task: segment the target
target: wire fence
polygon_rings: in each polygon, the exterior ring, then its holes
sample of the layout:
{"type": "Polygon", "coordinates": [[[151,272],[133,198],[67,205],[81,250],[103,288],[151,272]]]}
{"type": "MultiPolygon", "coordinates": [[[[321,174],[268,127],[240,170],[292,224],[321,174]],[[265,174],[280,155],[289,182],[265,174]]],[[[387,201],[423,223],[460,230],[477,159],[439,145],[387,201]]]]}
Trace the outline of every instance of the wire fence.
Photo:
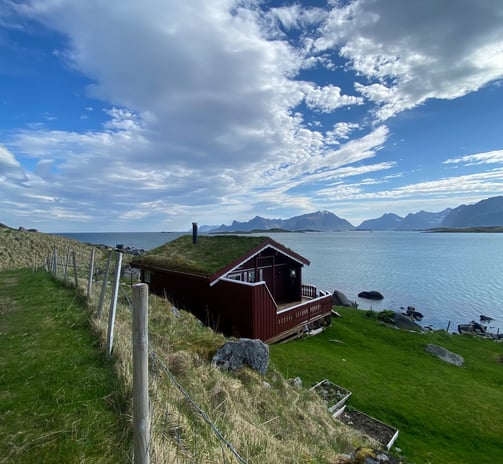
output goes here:
{"type": "MultiPolygon", "coordinates": [[[[198,451],[198,439],[193,440],[194,445],[191,450],[183,438],[182,429],[186,428],[186,423],[174,423],[172,418],[177,415],[166,411],[164,415],[156,416],[157,424],[152,413],[154,409],[160,410],[181,399],[186,401],[193,413],[203,421],[192,420],[190,425],[192,437],[208,437],[208,433],[201,429],[205,427],[211,431],[221,450],[221,463],[237,462],[248,464],[214,422],[182,384],[155,350],[150,350],[147,332],[146,336],[149,366],[147,366],[148,378],[145,387],[147,392],[133,392],[132,405],[135,412],[135,405],[141,395],[147,394],[148,424],[136,424],[133,416],[133,441],[136,436],[148,431],[148,436],[142,438],[145,444],[145,452],[138,452],[135,443],[134,464],[149,464],[150,458],[155,462],[166,462],[157,458],[156,453],[152,444],[152,431],[156,431],[157,442],[155,448],[166,446],[175,449],[174,462],[182,464],[188,463],[195,464],[206,462],[206,457],[198,451]],[[179,399],[162,397],[160,392],[175,392],[179,399]],[[171,383],[175,388],[161,388],[163,384],[171,383]],[[157,373],[163,373],[161,378],[157,373]]],[[[102,258],[96,262],[94,248],[87,263],[77,259],[75,252],[68,250],[64,256],[58,256],[56,249],[46,257],[42,267],[64,283],[73,286],[80,291],[84,291],[90,308],[95,309],[95,318],[102,318],[104,306],[109,305],[107,328],[107,354],[112,355],[116,308],[118,303],[128,308],[133,320],[131,325],[134,326],[134,312],[140,310],[141,303],[135,302],[134,288],[139,279],[139,275],[127,265],[122,264],[122,252],[115,250],[109,251],[106,261],[102,258]]],[[[132,347],[133,351],[146,340],[135,340],[132,347]]],[[[34,262],[32,270],[37,271],[40,265],[34,262]]],[[[132,365],[132,371],[136,372],[137,366],[132,365]]],[[[133,364],[136,358],[133,352],[133,364]]]]}
{"type": "MultiPolygon", "coordinates": [[[[235,448],[223,435],[216,425],[178,381],[175,376],[161,359],[152,351],[150,354],[150,359],[154,366],[158,366],[165,373],[167,378],[171,381],[188,401],[193,408],[209,426],[219,440],[231,453],[235,457],[237,461],[243,464],[247,464],[246,460],[242,458],[235,448]]],[[[224,454],[222,457],[223,462],[227,462],[224,454]]]]}

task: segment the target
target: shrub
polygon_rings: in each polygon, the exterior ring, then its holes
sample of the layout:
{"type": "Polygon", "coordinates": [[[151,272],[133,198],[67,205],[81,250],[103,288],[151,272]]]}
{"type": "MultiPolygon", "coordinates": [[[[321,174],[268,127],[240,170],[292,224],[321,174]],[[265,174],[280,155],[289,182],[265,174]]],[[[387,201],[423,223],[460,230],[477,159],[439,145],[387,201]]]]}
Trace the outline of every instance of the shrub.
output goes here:
{"type": "Polygon", "coordinates": [[[394,324],[394,315],[395,315],[394,311],[390,310],[383,310],[378,313],[377,318],[378,320],[383,322],[385,323],[394,324]]]}

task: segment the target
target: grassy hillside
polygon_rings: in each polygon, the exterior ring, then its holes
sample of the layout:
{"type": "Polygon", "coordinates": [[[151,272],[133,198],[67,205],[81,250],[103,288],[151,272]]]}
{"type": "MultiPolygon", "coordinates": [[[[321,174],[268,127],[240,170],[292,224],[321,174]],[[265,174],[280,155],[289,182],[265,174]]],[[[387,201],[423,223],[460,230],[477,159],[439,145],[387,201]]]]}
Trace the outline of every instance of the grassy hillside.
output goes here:
{"type": "MultiPolygon", "coordinates": [[[[149,348],[155,355],[155,362],[151,362],[152,442],[152,462],[202,463],[237,462],[228,449],[202,419],[200,413],[191,406],[193,401],[210,418],[214,425],[249,464],[334,463],[341,452],[349,452],[357,446],[372,443],[370,439],[332,419],[324,404],[316,394],[292,386],[271,366],[263,379],[255,370],[243,369],[234,374],[221,371],[210,363],[214,353],[225,341],[224,337],[201,324],[197,319],[187,312],[174,309],[166,300],[151,296],[149,312],[149,348]],[[177,386],[172,380],[166,369],[176,376],[177,386]],[[187,393],[189,398],[181,392],[180,387],[187,393]]],[[[114,346],[119,375],[124,385],[131,386],[131,314],[129,308],[120,307],[116,318],[117,342],[114,346]]],[[[101,334],[106,330],[106,320],[96,321],[101,334]]]]}
{"type": "Polygon", "coordinates": [[[396,444],[412,462],[441,464],[460,463],[468,464],[493,463],[500,459],[503,430],[503,344],[464,336],[450,335],[443,331],[421,334],[409,333],[385,326],[364,316],[367,312],[339,307],[343,318],[335,320],[332,327],[320,336],[271,347],[271,359],[284,375],[302,377],[308,384],[326,378],[354,392],[349,402],[352,406],[399,429],[400,435],[396,444]],[[426,352],[425,347],[430,343],[440,345],[464,357],[465,367],[457,367],[447,364],[426,352]]]}
{"type": "MultiPolygon", "coordinates": [[[[113,355],[110,361],[103,356],[107,336],[108,314],[97,321],[95,307],[86,303],[74,289],[55,279],[43,270],[33,273],[30,268],[0,271],[0,344],[2,351],[0,400],[0,462],[130,462],[132,370],[131,310],[127,304],[119,304],[116,313],[113,355]]],[[[151,463],[195,463],[236,462],[226,445],[221,442],[193,405],[197,404],[222,434],[248,463],[334,463],[340,453],[348,452],[360,445],[373,444],[372,440],[331,418],[323,402],[315,393],[292,386],[271,365],[265,378],[246,368],[235,374],[222,372],[210,363],[213,354],[225,341],[223,336],[204,326],[190,314],[176,309],[163,299],[151,297],[149,313],[149,350],[155,354],[155,362],[151,359],[150,383],[152,418],[151,463]],[[168,372],[177,377],[175,384],[168,372]]],[[[47,238],[48,242],[35,245],[48,251],[53,244],[51,235],[11,231],[6,233],[9,241],[0,242],[0,250],[5,257],[8,253],[3,245],[24,234],[47,238]]],[[[127,301],[123,296],[129,287],[122,285],[121,302],[127,301]]],[[[88,248],[83,247],[83,261],[88,261],[88,248]]],[[[100,290],[96,282],[95,293],[100,290]]]]}
{"type": "Polygon", "coordinates": [[[43,265],[48,255],[56,248],[59,257],[61,262],[66,257],[68,250],[75,251],[78,262],[84,263],[89,261],[91,246],[65,237],[38,232],[22,231],[10,228],[0,223],[0,271],[4,269],[13,269],[43,265]]]}
{"type": "MultiPolygon", "coordinates": [[[[340,308],[343,317],[321,335],[271,347],[271,364],[265,379],[247,368],[231,375],[220,371],[210,364],[211,356],[226,339],[207,328],[188,313],[176,310],[167,301],[151,296],[149,312],[150,349],[156,356],[151,365],[152,438],[150,462],[210,463],[236,460],[192,406],[196,403],[248,463],[335,463],[339,454],[372,441],[331,418],[321,400],[306,387],[326,378],[353,391],[349,404],[401,430],[397,444],[412,463],[497,463],[503,428],[501,413],[503,405],[503,344],[453,335],[442,332],[419,334],[397,331],[364,316],[366,312],[340,308]],[[465,367],[446,365],[423,350],[428,342],[438,344],[465,357],[465,367]],[[305,387],[295,389],[285,378],[302,377],[305,387]],[[177,377],[177,386],[167,373],[167,369],[177,377]]],[[[36,457],[45,455],[44,462],[63,462],[57,457],[64,452],[64,462],[120,462],[130,450],[131,344],[131,309],[126,305],[118,305],[112,361],[103,359],[108,319],[95,320],[96,307],[87,305],[76,292],[42,271],[33,274],[30,269],[0,272],[0,346],[3,355],[0,370],[0,462],[43,462],[36,457]],[[85,441],[95,445],[85,450],[85,441]]],[[[8,250],[24,239],[43,259],[54,244],[52,235],[1,230],[0,253],[11,258],[4,263],[13,268],[17,264],[8,250]]],[[[84,263],[89,259],[89,247],[56,236],[56,242],[79,249],[84,263]]],[[[20,265],[31,266],[31,260],[19,261],[20,265]]]]}

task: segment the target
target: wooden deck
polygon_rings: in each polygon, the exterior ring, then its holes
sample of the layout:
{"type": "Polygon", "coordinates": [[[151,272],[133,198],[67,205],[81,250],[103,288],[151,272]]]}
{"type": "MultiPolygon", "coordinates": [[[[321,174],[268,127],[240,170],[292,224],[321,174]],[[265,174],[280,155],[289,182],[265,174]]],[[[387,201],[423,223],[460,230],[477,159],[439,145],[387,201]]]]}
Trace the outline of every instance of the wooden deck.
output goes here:
{"type": "Polygon", "coordinates": [[[302,292],[308,296],[302,296],[302,300],[288,303],[277,306],[275,325],[276,324],[275,336],[267,340],[266,343],[274,343],[289,338],[302,335],[310,325],[327,317],[331,317],[332,303],[332,295],[327,292],[321,292],[313,291],[313,287],[309,286],[308,292],[302,292]]]}
{"type": "Polygon", "coordinates": [[[304,297],[302,297],[302,299],[297,301],[285,303],[277,305],[277,312],[279,312],[283,310],[288,308],[297,306],[312,300],[312,298],[304,297]]]}

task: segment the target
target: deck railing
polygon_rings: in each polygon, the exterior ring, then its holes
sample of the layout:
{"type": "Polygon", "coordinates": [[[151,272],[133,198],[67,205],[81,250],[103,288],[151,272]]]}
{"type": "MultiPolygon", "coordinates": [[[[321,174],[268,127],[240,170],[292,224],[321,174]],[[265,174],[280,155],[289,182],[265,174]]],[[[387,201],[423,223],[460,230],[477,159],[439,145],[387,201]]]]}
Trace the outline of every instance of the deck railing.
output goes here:
{"type": "Polygon", "coordinates": [[[310,285],[302,284],[302,296],[308,298],[315,298],[320,295],[318,295],[316,286],[312,285],[310,285]]]}
{"type": "Polygon", "coordinates": [[[332,305],[332,296],[329,292],[320,291],[317,297],[318,292],[314,286],[303,286],[303,294],[304,292],[304,287],[310,287],[308,293],[316,295],[313,298],[309,295],[303,295],[313,299],[290,307],[285,308],[279,311],[276,316],[276,332],[281,333],[309,323],[331,313],[332,305]]]}

